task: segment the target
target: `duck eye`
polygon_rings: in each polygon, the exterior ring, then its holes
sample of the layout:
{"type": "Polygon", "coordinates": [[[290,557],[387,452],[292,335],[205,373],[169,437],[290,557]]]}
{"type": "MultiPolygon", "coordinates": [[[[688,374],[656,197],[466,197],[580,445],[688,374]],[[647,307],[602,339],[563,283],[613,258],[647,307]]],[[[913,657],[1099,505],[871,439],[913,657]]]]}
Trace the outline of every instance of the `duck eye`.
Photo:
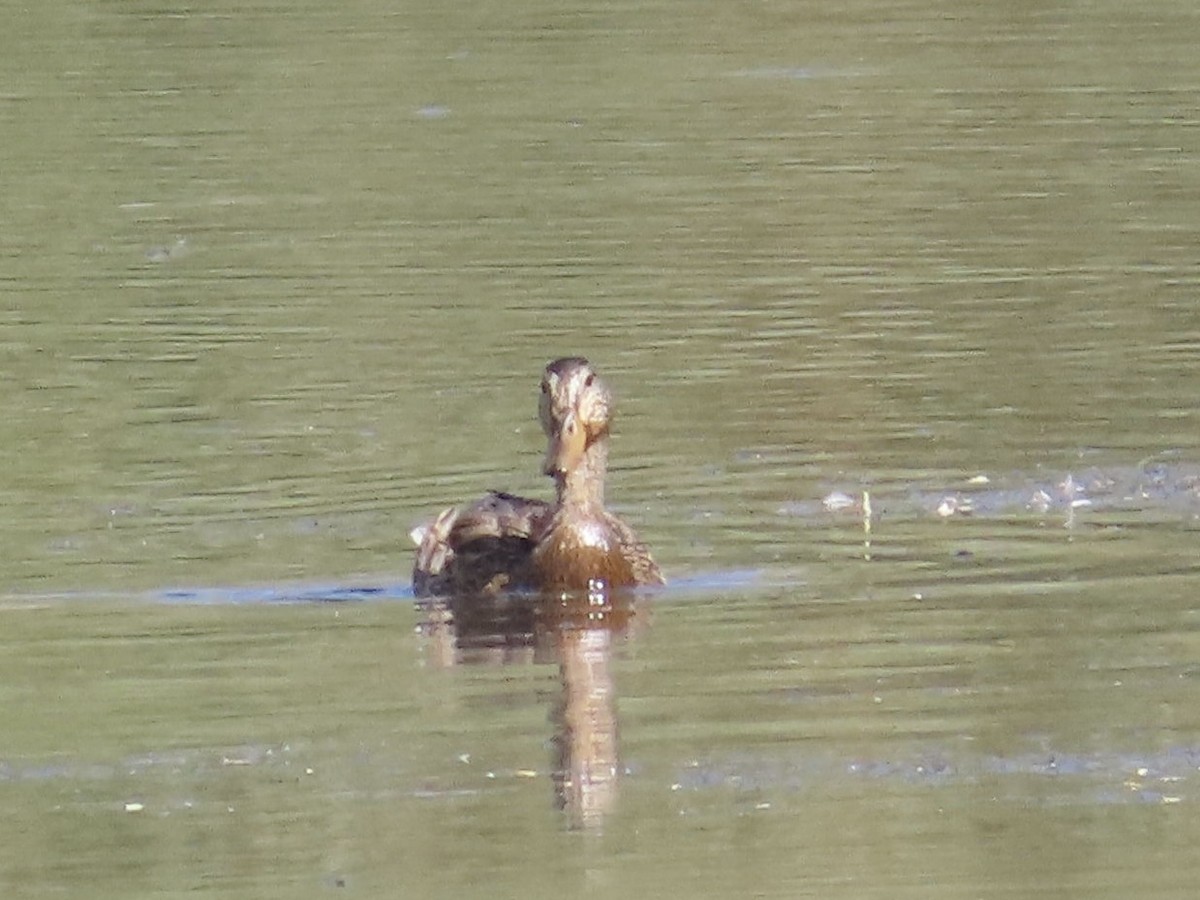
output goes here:
{"type": "Polygon", "coordinates": [[[585,388],[591,387],[594,381],[595,377],[594,373],[589,372],[585,379],[584,384],[585,388]]]}

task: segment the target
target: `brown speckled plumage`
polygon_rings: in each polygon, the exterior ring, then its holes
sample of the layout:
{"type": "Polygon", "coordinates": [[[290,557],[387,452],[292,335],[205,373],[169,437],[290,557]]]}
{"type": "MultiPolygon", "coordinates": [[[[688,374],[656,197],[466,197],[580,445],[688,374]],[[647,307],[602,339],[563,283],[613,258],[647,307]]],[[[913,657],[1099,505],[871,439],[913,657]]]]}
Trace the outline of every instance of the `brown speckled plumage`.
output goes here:
{"type": "Polygon", "coordinates": [[[435,520],[413,529],[411,535],[418,548],[413,573],[413,587],[416,596],[493,596],[502,590],[529,586],[528,561],[536,540],[552,513],[551,504],[500,492],[492,492],[467,506],[446,508],[435,520]]]}
{"type": "Polygon", "coordinates": [[[447,509],[434,520],[413,530],[412,537],[418,547],[413,579],[415,595],[493,596],[504,589],[532,589],[549,592],[570,592],[665,583],[660,570],[630,527],[604,507],[604,484],[613,396],[585,359],[575,357],[556,360],[545,368],[539,414],[548,443],[544,471],[556,481],[554,504],[495,492],[467,506],[447,509]]]}

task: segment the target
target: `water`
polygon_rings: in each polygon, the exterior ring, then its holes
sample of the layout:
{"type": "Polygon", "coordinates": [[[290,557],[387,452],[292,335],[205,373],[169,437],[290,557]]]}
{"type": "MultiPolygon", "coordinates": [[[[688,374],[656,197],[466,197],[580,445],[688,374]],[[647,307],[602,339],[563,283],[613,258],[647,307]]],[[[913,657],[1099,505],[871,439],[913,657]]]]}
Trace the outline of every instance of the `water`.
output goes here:
{"type": "Polygon", "coordinates": [[[669,3],[399,8],[367,1],[349,5],[59,5],[13,12],[0,44],[1,354],[7,416],[0,446],[0,700],[7,713],[0,758],[5,827],[0,876],[6,895],[149,896],[503,895],[940,897],[1191,897],[1199,729],[1195,720],[1198,334],[1200,150],[1194,101],[1200,21],[1189,3],[1036,7],[933,3],[687,7],[669,3]],[[535,392],[541,365],[562,354],[587,354],[619,392],[610,500],[650,544],[672,583],[625,614],[590,622],[547,614],[499,636],[456,635],[408,591],[409,527],[449,503],[494,487],[545,496],[535,392]]]}

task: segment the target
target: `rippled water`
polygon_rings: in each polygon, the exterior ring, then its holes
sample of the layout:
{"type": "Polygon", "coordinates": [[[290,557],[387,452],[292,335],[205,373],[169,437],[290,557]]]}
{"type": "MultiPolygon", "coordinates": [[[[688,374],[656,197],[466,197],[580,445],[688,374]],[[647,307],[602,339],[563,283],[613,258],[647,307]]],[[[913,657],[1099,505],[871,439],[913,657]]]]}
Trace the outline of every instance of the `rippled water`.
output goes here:
{"type": "Polygon", "coordinates": [[[454,896],[473,895],[956,897],[1191,897],[1195,880],[1197,573],[1200,132],[1194,103],[1200,18],[1191,5],[803,4],[515,4],[503,8],[361,2],[347,6],[60,4],[13,12],[0,44],[1,354],[7,418],[0,444],[0,699],[8,712],[0,758],[5,827],[0,876],[5,896],[454,896]],[[587,354],[619,392],[610,501],[651,544],[672,584],[602,615],[516,604],[473,629],[411,599],[409,527],[449,503],[494,487],[545,496],[535,411],[540,366],[559,354],[587,354]]]}

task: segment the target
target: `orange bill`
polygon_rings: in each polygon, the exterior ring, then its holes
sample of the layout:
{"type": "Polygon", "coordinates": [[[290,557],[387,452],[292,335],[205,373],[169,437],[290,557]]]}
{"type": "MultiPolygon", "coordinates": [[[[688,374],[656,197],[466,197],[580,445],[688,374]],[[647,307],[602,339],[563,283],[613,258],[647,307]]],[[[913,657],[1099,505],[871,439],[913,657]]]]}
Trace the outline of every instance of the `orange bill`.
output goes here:
{"type": "Polygon", "coordinates": [[[563,421],[557,432],[551,436],[544,464],[544,472],[548,475],[569,472],[576,468],[582,459],[586,444],[586,431],[579,423],[572,412],[563,421]]]}

